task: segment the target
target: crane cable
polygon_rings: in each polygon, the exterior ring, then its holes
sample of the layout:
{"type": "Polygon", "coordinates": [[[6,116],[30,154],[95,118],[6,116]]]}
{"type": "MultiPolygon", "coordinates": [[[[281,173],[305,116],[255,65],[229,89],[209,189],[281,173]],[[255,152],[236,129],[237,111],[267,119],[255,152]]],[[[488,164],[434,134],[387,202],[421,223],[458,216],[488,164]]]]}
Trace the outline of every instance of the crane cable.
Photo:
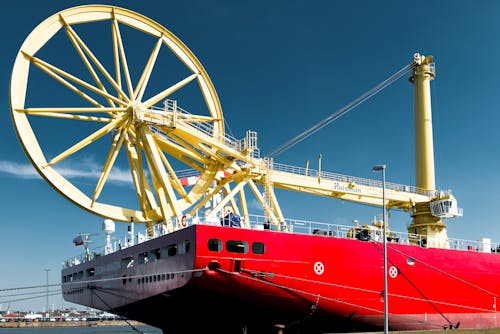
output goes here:
{"type": "Polygon", "coordinates": [[[319,122],[310,128],[304,131],[278,147],[269,153],[267,157],[274,157],[294,146],[331,123],[353,109],[396,81],[404,75],[415,68],[418,64],[414,61],[413,61],[374,87],[332,114],[319,122]]]}

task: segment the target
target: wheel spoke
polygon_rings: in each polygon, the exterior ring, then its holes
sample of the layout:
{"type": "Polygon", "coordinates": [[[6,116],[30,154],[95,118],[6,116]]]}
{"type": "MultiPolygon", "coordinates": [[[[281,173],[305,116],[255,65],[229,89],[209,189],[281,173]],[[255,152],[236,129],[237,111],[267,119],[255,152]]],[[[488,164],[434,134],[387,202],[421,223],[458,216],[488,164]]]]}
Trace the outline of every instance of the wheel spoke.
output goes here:
{"type": "Polygon", "coordinates": [[[141,101],[143,96],[151,74],[153,68],[160,50],[161,44],[162,46],[163,34],[158,40],[153,49],[146,65],[141,76],[134,92],[134,100],[141,101]]]}
{"type": "MultiPolygon", "coordinates": [[[[144,147],[143,148],[146,154],[147,160],[151,168],[151,172],[159,184],[158,187],[158,196],[160,200],[160,204],[163,208],[164,213],[168,212],[167,208],[162,206],[168,203],[170,210],[175,216],[179,216],[182,212],[178,206],[176,197],[171,184],[167,181],[169,178],[159,155],[159,150],[155,142],[154,137],[149,127],[142,126],[140,129],[144,147]]],[[[168,218],[168,215],[164,216],[168,218]]]]}
{"type": "Polygon", "coordinates": [[[111,27],[113,46],[114,65],[115,71],[117,85],[120,87],[121,91],[122,89],[120,62],[120,54],[118,42],[116,32],[113,25],[111,27]]]}
{"type": "MultiPolygon", "coordinates": [[[[139,180],[140,182],[142,195],[146,204],[152,209],[157,210],[158,206],[154,197],[153,193],[150,188],[148,180],[144,171],[143,166],[142,154],[139,152],[137,161],[139,180]]],[[[140,132],[137,132],[135,143],[137,144],[134,146],[140,150],[142,147],[140,135],[140,132]]]]}
{"type": "Polygon", "coordinates": [[[104,113],[111,114],[115,112],[124,112],[128,109],[124,108],[27,108],[25,109],[16,109],[17,112],[22,112],[29,115],[47,117],[66,119],[82,120],[86,121],[103,122],[111,122],[114,118],[99,117],[76,114],[77,113],[104,113]]]}
{"type": "Polygon", "coordinates": [[[102,170],[94,192],[91,207],[99,196],[102,190],[112,168],[115,162],[119,152],[122,146],[127,130],[131,123],[132,119],[129,119],[127,123],[117,131],[113,139],[113,141],[105,163],[102,170]]]}
{"type": "Polygon", "coordinates": [[[128,130],[126,141],[126,145],[125,145],[131,171],[140,207],[145,216],[149,218],[149,214],[159,216],[159,211],[160,211],[150,187],[143,168],[142,155],[140,152],[140,138],[137,137],[134,142],[130,136],[130,129],[128,130]]]}
{"type": "Polygon", "coordinates": [[[57,112],[43,112],[31,113],[27,112],[27,114],[30,114],[34,116],[48,117],[55,118],[66,119],[79,120],[97,122],[101,122],[108,123],[114,120],[112,119],[114,118],[108,118],[91,116],[75,114],[69,114],[57,112]]]}
{"type": "Polygon", "coordinates": [[[166,157],[160,149],[159,150],[159,154],[165,166],[166,166],[170,176],[170,180],[172,184],[172,185],[177,191],[182,198],[187,198],[187,194],[183,187],[174,170],[169,162],[166,157]]]}
{"type": "MultiPolygon", "coordinates": [[[[66,24],[65,27],[67,32],[75,41],[74,43],[78,44],[83,50],[90,58],[105,77],[116,90],[118,94],[122,96],[126,102],[130,102],[130,99],[126,95],[108,72],[88,47],[78,35],[72,28],[71,26],[66,24]]],[[[86,57],[81,57],[85,62],[86,57]]]]}
{"type": "MultiPolygon", "coordinates": [[[[171,232],[173,229],[173,225],[171,221],[168,217],[172,217],[174,214],[172,210],[169,206],[167,201],[167,197],[165,193],[165,189],[162,184],[158,178],[154,168],[152,165],[152,162],[148,155],[146,146],[147,144],[141,146],[145,154],[146,158],[146,163],[150,172],[150,176],[152,181],[153,188],[156,194],[156,198],[158,199],[160,212],[165,221],[167,222],[168,228],[171,232]]],[[[143,140],[144,134],[141,130],[138,137],[144,142],[147,140],[143,140]]],[[[150,195],[154,198],[153,194],[150,195]]],[[[144,174],[142,178],[145,178],[144,174]]]]}
{"type": "Polygon", "coordinates": [[[114,31],[113,37],[115,38],[118,45],[121,61],[123,68],[127,85],[129,96],[132,97],[134,96],[133,91],[130,75],[126,58],[122,39],[118,23],[116,19],[117,18],[113,18],[112,28],[114,31]]]}
{"type": "Polygon", "coordinates": [[[23,55],[26,57],[44,72],[66,87],[80,96],[93,105],[97,107],[103,107],[101,104],[83,92],[63,78],[52,71],[45,67],[40,64],[36,63],[33,62],[33,57],[30,56],[23,52],[23,55]]]}
{"type": "Polygon", "coordinates": [[[126,119],[125,115],[121,117],[116,119],[111,122],[80,141],[60,154],[54,158],[47,164],[42,167],[51,166],[57,163],[80,150],[103,136],[115,129],[121,126],[121,125],[126,119]]]}
{"type": "Polygon", "coordinates": [[[134,184],[138,201],[140,207],[145,216],[148,209],[146,202],[146,198],[144,188],[144,184],[140,181],[142,180],[141,175],[143,171],[139,162],[139,156],[136,148],[133,144],[127,133],[126,132],[127,139],[125,145],[125,147],[132,177],[134,184]]]}
{"type": "MultiPolygon", "coordinates": [[[[99,77],[95,71],[92,65],[89,61],[87,57],[79,44],[77,39],[75,38],[76,32],[69,26],[60,14],[60,18],[64,24],[65,32],[82,60],[90,73],[101,90],[107,93],[107,92],[99,77]]],[[[106,98],[111,107],[115,106],[114,102],[110,98],[106,98]]]]}
{"type": "MultiPolygon", "coordinates": [[[[32,63],[59,81],[60,76],[70,80],[86,88],[93,92],[102,96],[110,99],[116,102],[121,105],[126,105],[125,102],[94,86],[62,70],[57,67],[50,64],[36,57],[25,54],[29,59],[32,63]]],[[[80,92],[76,87],[74,88],[80,92]]],[[[60,78],[65,81],[67,80],[60,78]]],[[[102,106],[99,104],[101,108],[102,106]]],[[[83,92],[80,93],[84,94],[83,92]]]]}
{"type": "Polygon", "coordinates": [[[29,114],[33,114],[49,112],[56,113],[105,113],[124,112],[128,110],[125,108],[83,108],[77,107],[73,108],[36,108],[16,109],[16,111],[23,112],[29,114]]]}
{"type": "Polygon", "coordinates": [[[199,75],[197,74],[193,74],[188,77],[182,80],[154,96],[143,103],[147,108],[149,108],[167,97],[186,85],[193,80],[199,75]]]}

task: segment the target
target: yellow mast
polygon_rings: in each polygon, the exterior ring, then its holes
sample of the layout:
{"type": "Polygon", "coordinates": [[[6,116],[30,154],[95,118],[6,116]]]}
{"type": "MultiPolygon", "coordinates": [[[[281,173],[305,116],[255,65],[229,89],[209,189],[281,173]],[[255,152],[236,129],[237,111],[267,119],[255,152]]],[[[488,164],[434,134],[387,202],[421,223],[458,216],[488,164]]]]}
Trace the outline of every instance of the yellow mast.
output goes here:
{"type": "Polygon", "coordinates": [[[435,71],[432,62],[432,56],[425,57],[418,54],[414,56],[417,63],[421,63],[414,69],[414,75],[411,77],[414,84],[414,105],[416,149],[416,187],[427,190],[435,190],[434,154],[433,145],[432,113],[430,87],[430,81],[434,79],[435,75],[435,71]]]}
{"type": "MultiPolygon", "coordinates": [[[[416,187],[436,194],[434,160],[431,99],[430,88],[430,81],[434,79],[435,75],[435,69],[432,60],[432,56],[424,56],[417,53],[414,56],[414,60],[417,65],[414,69],[414,73],[410,80],[414,85],[414,106],[415,128],[415,147],[416,169],[416,187]]],[[[417,240],[424,245],[436,247],[446,247],[447,240],[446,225],[440,218],[432,215],[429,201],[421,203],[416,203],[412,214],[413,220],[408,229],[409,233],[423,235],[425,239],[417,240]]]]}

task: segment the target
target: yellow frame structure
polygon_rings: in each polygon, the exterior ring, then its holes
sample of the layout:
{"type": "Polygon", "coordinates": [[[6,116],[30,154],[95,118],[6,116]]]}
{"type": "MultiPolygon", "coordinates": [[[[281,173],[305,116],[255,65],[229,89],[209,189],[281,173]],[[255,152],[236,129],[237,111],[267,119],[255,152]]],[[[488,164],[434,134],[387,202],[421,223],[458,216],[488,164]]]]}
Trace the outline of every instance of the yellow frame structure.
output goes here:
{"type": "Polygon", "coordinates": [[[306,169],[285,168],[269,159],[261,159],[256,153],[256,134],[240,142],[225,135],[223,114],[216,91],[207,73],[197,58],[176,36],[155,21],[129,10],[106,5],[90,5],[67,9],[49,17],[34,29],[22,44],[14,64],[11,82],[11,110],[15,128],[23,148],[36,169],[57,191],[82,208],[104,217],[125,222],[166,223],[170,231],[176,227],[176,220],[184,214],[193,214],[216,194],[224,196],[209,214],[213,215],[230,205],[235,213],[242,214],[248,227],[248,208],[244,189],[247,184],[271,222],[281,228],[285,220],[274,191],[277,188],[336,198],[359,203],[411,210],[415,218],[412,227],[440,240],[445,240],[446,225],[430,214],[429,203],[443,196],[434,189],[434,167],[430,118],[430,96],[428,87],[433,75],[430,71],[430,58],[418,59],[414,74],[416,98],[417,144],[417,187],[393,185],[387,189],[384,203],[382,186],[374,181],[306,169]],[[113,138],[92,195],[87,194],[56,170],[57,165],[105,136],[113,138]],[[65,119],[77,121],[94,122],[99,128],[48,160],[29,119],[36,116],[48,119],[65,119]],[[31,68],[37,68],[87,103],[87,107],[37,107],[26,104],[31,68]],[[138,203],[138,210],[98,201],[120,151],[125,151],[138,203]],[[93,82],[82,79],[41,58],[37,52],[61,30],[65,33],[89,74],[93,82]],[[137,82],[132,82],[120,26],[127,26],[156,40],[137,82]],[[161,48],[166,48],[185,66],[189,73],[185,78],[151,95],[146,90],[161,48]],[[111,70],[107,69],[77,32],[76,25],[96,22],[108,22],[112,42],[113,64],[111,70]],[[200,93],[206,105],[207,115],[190,114],[178,108],[175,101],[161,109],[154,107],[192,82],[197,82],[200,93]],[[172,158],[199,173],[197,182],[185,189],[178,174],[173,168],[172,158]]]}

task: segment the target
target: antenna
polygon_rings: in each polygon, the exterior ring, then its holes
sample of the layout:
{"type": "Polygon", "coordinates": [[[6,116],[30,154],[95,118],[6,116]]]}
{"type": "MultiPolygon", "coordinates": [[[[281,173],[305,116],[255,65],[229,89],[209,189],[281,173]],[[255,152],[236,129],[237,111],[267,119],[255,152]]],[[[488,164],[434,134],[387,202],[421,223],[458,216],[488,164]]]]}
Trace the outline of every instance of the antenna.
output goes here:
{"type": "Polygon", "coordinates": [[[115,223],[111,219],[107,219],[103,221],[102,229],[106,236],[105,255],[109,254],[113,252],[113,248],[111,242],[111,236],[115,231],[115,223]]]}

